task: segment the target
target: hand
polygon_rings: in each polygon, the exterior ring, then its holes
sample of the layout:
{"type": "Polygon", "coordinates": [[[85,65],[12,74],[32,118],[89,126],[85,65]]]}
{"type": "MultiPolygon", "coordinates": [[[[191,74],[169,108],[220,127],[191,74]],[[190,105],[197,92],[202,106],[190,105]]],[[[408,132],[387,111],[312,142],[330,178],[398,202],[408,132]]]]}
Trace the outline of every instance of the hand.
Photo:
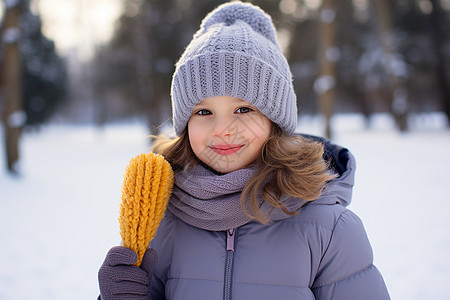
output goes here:
{"type": "Polygon", "coordinates": [[[99,286],[102,300],[149,300],[149,293],[152,273],[156,260],[156,251],[152,249],[148,249],[145,253],[140,268],[134,265],[137,260],[137,253],[125,247],[117,246],[110,249],[98,273],[99,286]]]}

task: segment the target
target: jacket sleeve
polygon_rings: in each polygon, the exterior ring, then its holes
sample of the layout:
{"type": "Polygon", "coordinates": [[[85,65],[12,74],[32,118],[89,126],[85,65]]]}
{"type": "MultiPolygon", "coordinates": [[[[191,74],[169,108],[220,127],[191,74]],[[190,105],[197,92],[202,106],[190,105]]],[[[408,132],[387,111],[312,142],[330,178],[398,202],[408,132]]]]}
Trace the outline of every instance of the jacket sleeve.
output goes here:
{"type": "Polygon", "coordinates": [[[345,210],[341,215],[336,223],[332,234],[319,266],[317,274],[312,287],[312,290],[317,300],[349,300],[353,299],[376,300],[385,300],[390,299],[387,288],[381,275],[377,268],[373,264],[373,256],[372,249],[362,223],[360,219],[353,213],[349,210],[345,210]]]}

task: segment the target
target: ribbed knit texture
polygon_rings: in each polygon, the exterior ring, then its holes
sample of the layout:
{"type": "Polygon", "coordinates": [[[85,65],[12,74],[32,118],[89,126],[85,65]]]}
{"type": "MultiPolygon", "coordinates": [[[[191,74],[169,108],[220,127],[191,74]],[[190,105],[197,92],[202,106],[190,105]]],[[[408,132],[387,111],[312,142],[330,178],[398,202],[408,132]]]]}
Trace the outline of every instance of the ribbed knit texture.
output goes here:
{"type": "MultiPolygon", "coordinates": [[[[239,227],[253,220],[243,213],[240,202],[241,193],[246,183],[255,174],[255,168],[247,168],[241,169],[222,175],[216,174],[199,164],[191,171],[186,171],[175,174],[175,181],[172,196],[167,207],[171,212],[186,223],[198,228],[213,231],[222,231],[239,227]]],[[[284,213],[281,209],[272,207],[260,197],[261,209],[264,213],[269,214],[270,219],[274,221],[289,218],[290,216],[284,213]]],[[[307,202],[299,198],[295,198],[287,196],[283,196],[281,200],[286,209],[292,212],[297,210],[307,202]]]]}
{"type": "Polygon", "coordinates": [[[169,163],[161,155],[152,153],[143,153],[132,159],[127,167],[123,182],[119,216],[120,232],[124,247],[134,250],[137,254],[137,260],[136,264],[138,267],[141,263],[150,241],[154,238],[157,229],[164,215],[171,192],[174,180],[173,176],[173,172],[169,163]]]}
{"type": "Polygon", "coordinates": [[[175,131],[179,136],[186,127],[194,106],[207,97],[222,96],[226,95],[239,98],[252,104],[260,110],[269,119],[280,126],[282,130],[289,134],[293,133],[296,127],[297,119],[297,111],[296,98],[292,83],[292,76],[286,59],[282,53],[277,40],[271,17],[259,8],[249,3],[231,2],[220,6],[205,17],[198,32],[194,35],[193,39],[178,62],[173,77],[171,95],[172,99],[173,117],[175,131]]]}

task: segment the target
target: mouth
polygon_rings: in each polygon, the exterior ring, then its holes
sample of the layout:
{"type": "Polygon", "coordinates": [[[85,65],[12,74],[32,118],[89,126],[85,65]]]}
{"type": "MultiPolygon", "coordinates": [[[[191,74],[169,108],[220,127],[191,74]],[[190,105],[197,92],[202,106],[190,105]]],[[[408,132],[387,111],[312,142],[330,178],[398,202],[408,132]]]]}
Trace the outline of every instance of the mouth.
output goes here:
{"type": "Polygon", "coordinates": [[[220,155],[230,155],[237,152],[238,151],[245,146],[242,144],[222,144],[220,145],[213,145],[209,146],[210,149],[216,153],[220,155]]]}

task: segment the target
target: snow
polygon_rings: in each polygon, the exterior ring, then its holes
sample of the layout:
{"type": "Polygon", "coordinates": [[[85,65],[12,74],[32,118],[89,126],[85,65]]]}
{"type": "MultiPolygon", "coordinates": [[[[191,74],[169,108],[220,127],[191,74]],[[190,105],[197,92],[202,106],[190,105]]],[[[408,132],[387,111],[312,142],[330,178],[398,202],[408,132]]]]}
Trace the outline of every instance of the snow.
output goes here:
{"type": "MultiPolygon", "coordinates": [[[[108,125],[102,129],[87,126],[47,125],[38,132],[26,132],[21,139],[21,175],[16,177],[6,173],[2,146],[0,150],[2,160],[0,164],[0,238],[0,300],[29,299],[95,299],[98,294],[97,272],[109,248],[120,243],[118,220],[118,210],[123,172],[130,159],[137,154],[148,151],[149,146],[146,129],[139,124],[108,125]]],[[[450,257],[450,208],[448,167],[450,160],[450,132],[442,115],[417,115],[412,118],[412,131],[403,135],[393,129],[392,119],[380,114],[371,120],[372,129],[364,129],[364,120],[355,114],[333,118],[334,141],[349,148],[357,159],[357,173],[353,201],[349,208],[358,214],[364,223],[373,247],[375,263],[382,273],[389,289],[392,299],[450,299],[450,257]]],[[[302,132],[316,134],[322,132],[322,119],[315,117],[302,117],[299,126],[302,132]]]]}

